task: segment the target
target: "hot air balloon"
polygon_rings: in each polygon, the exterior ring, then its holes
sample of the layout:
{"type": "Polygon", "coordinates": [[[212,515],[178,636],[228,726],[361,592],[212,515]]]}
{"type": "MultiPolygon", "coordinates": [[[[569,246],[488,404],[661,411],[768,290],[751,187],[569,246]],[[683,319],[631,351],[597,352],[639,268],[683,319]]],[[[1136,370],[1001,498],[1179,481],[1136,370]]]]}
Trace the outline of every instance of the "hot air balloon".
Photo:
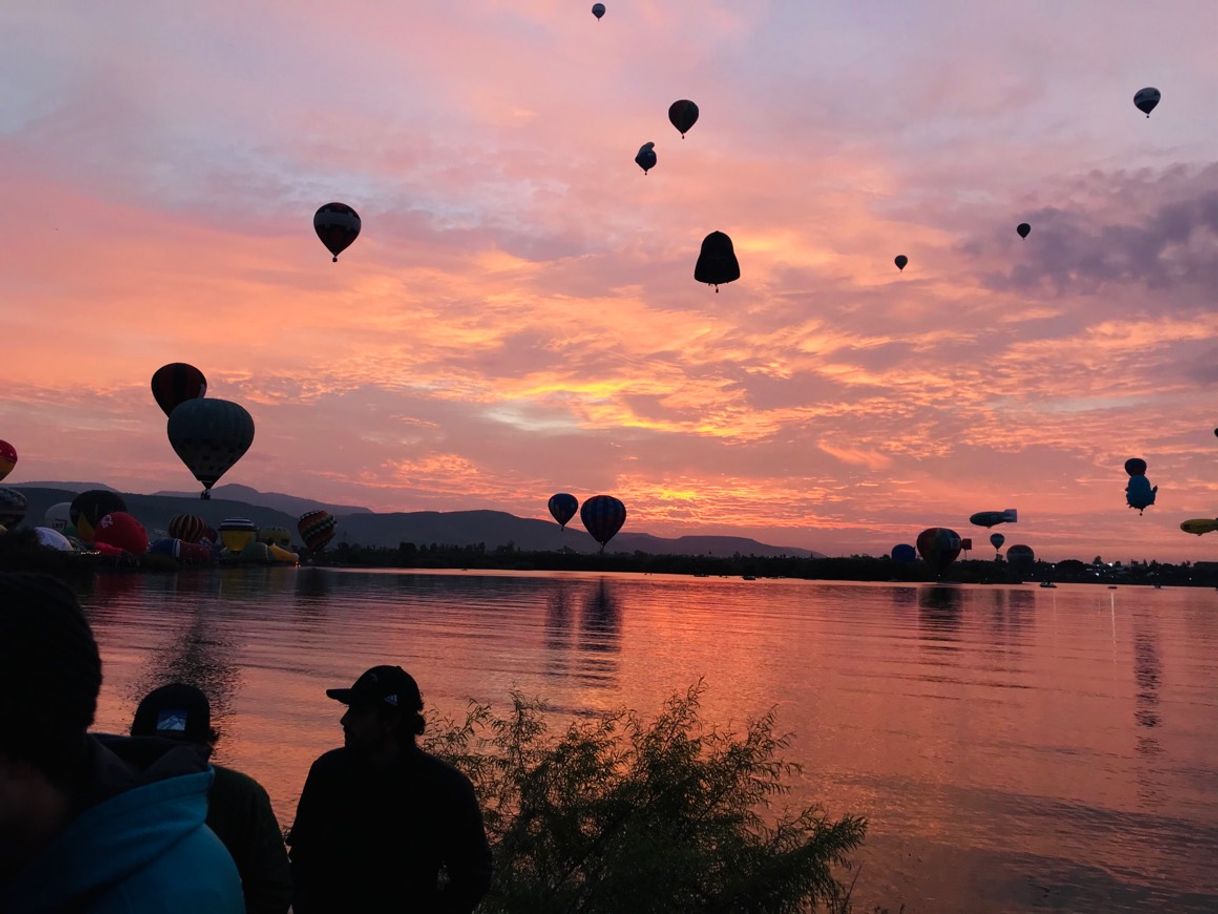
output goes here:
{"type": "Polygon", "coordinates": [[[593,4],[591,11],[598,21],[602,18],[606,11],[605,5],[600,2],[593,4]]]}
{"type": "Polygon", "coordinates": [[[256,541],[258,529],[256,524],[252,520],[245,518],[225,518],[219,526],[219,538],[225,549],[232,553],[239,553],[250,543],[256,541]]]}
{"type": "Polygon", "coordinates": [[[18,460],[17,452],[13,446],[6,441],[0,440],[0,480],[6,478],[15,466],[18,460]]]}
{"type": "Polygon", "coordinates": [[[289,530],[280,526],[270,526],[260,528],[258,532],[257,539],[259,542],[276,545],[286,548],[291,545],[291,534],[289,530]]]}
{"type": "Polygon", "coordinates": [[[585,501],[580,510],[580,517],[589,534],[600,544],[602,553],[606,545],[617,533],[625,522],[627,513],[624,504],[616,498],[608,495],[597,495],[585,501]]]}
{"type": "Polygon", "coordinates": [[[669,120],[684,138],[685,133],[689,131],[699,118],[699,107],[692,101],[683,99],[675,102],[670,106],[668,114],[669,120]]]}
{"type": "Polygon", "coordinates": [[[186,543],[198,543],[209,529],[206,522],[200,517],[190,514],[179,514],[172,517],[168,525],[167,531],[170,537],[186,543]]]}
{"type": "Polygon", "coordinates": [[[1007,509],[1003,511],[985,511],[976,513],[970,516],[970,523],[988,528],[1003,523],[1015,523],[1018,519],[1017,509],[1007,509]]]}
{"type": "Polygon", "coordinates": [[[71,502],[59,502],[48,508],[44,515],[44,522],[45,526],[61,533],[66,532],[71,524],[71,502]]]}
{"type": "Polygon", "coordinates": [[[561,528],[565,529],[565,525],[573,518],[579,506],[578,500],[574,496],[567,493],[558,493],[550,497],[548,504],[548,509],[561,528]]]}
{"type": "Polygon", "coordinates": [[[10,488],[0,488],[0,525],[10,530],[21,522],[26,513],[28,505],[27,499],[20,491],[10,488]]]}
{"type": "Polygon", "coordinates": [[[1030,224],[1026,223],[1020,223],[1017,227],[1017,232],[1021,238],[1026,238],[1029,234],[1031,230],[1030,224]]]}
{"type": "Polygon", "coordinates": [[[183,544],[181,540],[177,538],[160,538],[150,543],[148,551],[148,555],[155,555],[171,557],[176,559],[180,557],[181,549],[183,544]]]}
{"type": "Polygon", "coordinates": [[[946,570],[961,552],[961,537],[954,531],[947,528],[929,528],[920,533],[916,541],[917,550],[937,576],[941,577],[946,570]]]}
{"type": "Polygon", "coordinates": [[[34,532],[40,545],[53,550],[63,552],[72,552],[73,548],[70,542],[61,532],[45,526],[34,527],[34,532]]]}
{"type": "Polygon", "coordinates": [[[314,230],[324,245],[333,254],[333,262],[337,262],[338,255],[353,243],[361,232],[361,219],[354,209],[343,203],[333,202],[320,207],[314,215],[314,230]]]}
{"type": "Polygon", "coordinates": [[[638,166],[642,168],[645,174],[657,165],[657,156],[654,150],[655,142],[646,142],[639,150],[634,160],[638,166]]]}
{"type": "Polygon", "coordinates": [[[254,438],[254,422],[249,413],[238,404],[218,399],[196,399],[186,401],[175,408],[169,418],[167,431],[170,442],[179,457],[204,488],[201,498],[208,499],[215,482],[247,452],[254,438]]]}
{"type": "Polygon", "coordinates": [[[104,545],[113,547],[136,556],[144,555],[148,550],[148,537],[145,529],[135,517],[123,511],[114,511],[102,517],[96,526],[94,533],[94,545],[104,545]]]}
{"type": "Polygon", "coordinates": [[[207,382],[201,371],[191,365],[179,362],[164,365],[155,372],[151,380],[151,390],[158,405],[168,417],[174,408],[185,401],[205,397],[207,382]]]}
{"type": "Polygon", "coordinates": [[[740,270],[730,237],[724,233],[716,231],[706,236],[702,243],[700,254],[695,267],[694,276],[697,281],[713,285],[718,293],[718,284],[727,284],[740,278],[740,270]]]}
{"type": "Polygon", "coordinates": [[[96,489],[83,492],[76,496],[70,506],[70,518],[72,525],[76,528],[79,539],[87,543],[94,542],[94,530],[101,518],[110,513],[117,511],[125,512],[127,508],[123,499],[116,493],[109,490],[96,489]]]}
{"type": "Polygon", "coordinates": [[[894,262],[898,269],[898,270],[903,271],[908,262],[908,256],[901,254],[894,257],[894,262]]]}
{"type": "Polygon", "coordinates": [[[893,547],[891,551],[891,557],[894,561],[905,564],[914,562],[917,558],[917,554],[914,546],[909,544],[898,544],[893,547]]]}
{"type": "Polygon", "coordinates": [[[1151,87],[1146,87],[1138,91],[1134,97],[1134,103],[1137,108],[1146,114],[1147,118],[1161,100],[1161,94],[1158,89],[1151,87]]]}
{"type": "Polygon", "coordinates": [[[1140,515],[1148,507],[1155,503],[1157,492],[1157,486],[1153,486],[1145,476],[1147,465],[1145,460],[1138,458],[1130,458],[1125,463],[1125,469],[1130,478],[1125,491],[1128,506],[1139,510],[1140,515]]]}
{"type": "Polygon", "coordinates": [[[1128,475],[1132,476],[1144,476],[1148,466],[1145,460],[1138,458],[1130,458],[1125,462],[1124,467],[1128,475]]]}
{"type": "Polygon", "coordinates": [[[1179,526],[1184,532],[1200,536],[1218,529],[1218,519],[1201,519],[1184,520],[1179,526]]]}
{"type": "Polygon", "coordinates": [[[306,547],[312,552],[322,551],[335,534],[336,520],[329,512],[322,510],[315,510],[301,515],[298,521],[298,530],[306,547]]]}
{"type": "Polygon", "coordinates": [[[992,533],[989,538],[992,545],[996,551],[1000,549],[1005,541],[1005,536],[1000,533],[992,533]]]}
{"type": "Polygon", "coordinates": [[[1017,544],[1010,547],[1007,551],[1007,560],[1008,564],[1020,571],[1029,571],[1033,567],[1035,560],[1035,555],[1033,550],[1029,546],[1021,544],[1017,544]]]}

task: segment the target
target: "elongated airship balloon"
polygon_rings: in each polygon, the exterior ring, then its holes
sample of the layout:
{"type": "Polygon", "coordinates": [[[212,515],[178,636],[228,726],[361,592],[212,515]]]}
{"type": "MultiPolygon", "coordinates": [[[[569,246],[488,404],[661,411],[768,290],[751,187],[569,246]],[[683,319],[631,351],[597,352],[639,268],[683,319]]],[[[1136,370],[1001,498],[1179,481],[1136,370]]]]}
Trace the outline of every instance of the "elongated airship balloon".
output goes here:
{"type": "Polygon", "coordinates": [[[1134,97],[1134,104],[1141,111],[1145,113],[1148,119],[1151,113],[1161,100],[1161,93],[1157,88],[1151,87],[1146,87],[1138,91],[1134,97]]]}
{"type": "Polygon", "coordinates": [[[0,480],[6,478],[15,466],[18,460],[17,452],[13,446],[6,441],[0,440],[0,480]]]}
{"type": "Polygon", "coordinates": [[[929,528],[920,533],[916,541],[917,551],[939,578],[958,556],[961,550],[961,537],[954,531],[947,528],[929,528]]]}
{"type": "Polygon", "coordinates": [[[242,406],[229,401],[217,399],[195,399],[186,401],[175,408],[169,417],[167,431],[171,445],[182,461],[204,488],[200,498],[209,499],[211,488],[248,450],[254,440],[255,428],[252,417],[242,406]]]}
{"type": "Polygon", "coordinates": [[[556,521],[560,524],[560,528],[565,529],[565,525],[573,518],[579,506],[578,500],[573,495],[566,493],[557,493],[548,499],[548,509],[556,521]]]}
{"type": "Polygon", "coordinates": [[[317,210],[314,217],[314,230],[324,245],[333,254],[333,262],[337,262],[338,255],[353,243],[360,234],[362,222],[359,216],[353,208],[343,203],[333,202],[324,205],[317,210]]]}
{"type": "Polygon", "coordinates": [[[312,552],[318,552],[324,549],[336,533],[336,520],[329,512],[322,510],[315,510],[301,515],[298,520],[298,530],[306,547],[312,552]]]}
{"type": "Polygon", "coordinates": [[[992,533],[989,538],[992,546],[997,550],[1001,549],[1002,546],[1005,541],[1005,536],[1000,533],[992,533]]]}
{"type": "Polygon", "coordinates": [[[1184,532],[1199,536],[1218,530],[1218,519],[1209,519],[1202,518],[1185,520],[1179,526],[1184,532]]]}
{"type": "Polygon", "coordinates": [[[671,123],[681,134],[682,138],[698,120],[699,114],[698,106],[692,101],[687,99],[675,101],[669,108],[668,116],[671,123]]]}
{"type": "Polygon", "coordinates": [[[580,510],[581,519],[588,532],[600,544],[602,552],[609,541],[614,537],[624,524],[627,513],[624,504],[616,498],[608,495],[597,495],[585,501],[580,510]]]}
{"type": "Polygon", "coordinates": [[[200,370],[191,365],[179,362],[164,365],[155,372],[151,380],[151,389],[155,400],[166,416],[170,415],[175,407],[187,400],[205,397],[207,386],[206,378],[200,370]]]}
{"type": "Polygon", "coordinates": [[[908,256],[901,254],[894,257],[894,262],[898,269],[898,270],[902,271],[908,263],[908,256]]]}
{"type": "Polygon", "coordinates": [[[598,2],[593,5],[591,11],[598,21],[604,16],[606,9],[604,4],[598,2]]]}
{"type": "Polygon", "coordinates": [[[1031,230],[1030,224],[1026,223],[1020,223],[1017,227],[1017,232],[1021,238],[1027,238],[1031,230]]]}
{"type": "Polygon", "coordinates": [[[655,167],[657,163],[657,156],[654,150],[655,142],[647,142],[641,147],[634,160],[639,167],[643,169],[645,176],[650,169],[655,167]]]}
{"type": "Polygon", "coordinates": [[[1004,523],[1014,523],[1018,521],[1018,514],[1017,509],[1007,509],[1003,511],[985,511],[976,513],[970,516],[969,520],[971,524],[988,528],[1004,523]]]}
{"type": "Polygon", "coordinates": [[[716,231],[709,234],[702,243],[701,250],[695,267],[694,276],[697,281],[713,285],[717,294],[719,285],[729,283],[740,278],[740,269],[730,237],[722,232],[716,231]]]}

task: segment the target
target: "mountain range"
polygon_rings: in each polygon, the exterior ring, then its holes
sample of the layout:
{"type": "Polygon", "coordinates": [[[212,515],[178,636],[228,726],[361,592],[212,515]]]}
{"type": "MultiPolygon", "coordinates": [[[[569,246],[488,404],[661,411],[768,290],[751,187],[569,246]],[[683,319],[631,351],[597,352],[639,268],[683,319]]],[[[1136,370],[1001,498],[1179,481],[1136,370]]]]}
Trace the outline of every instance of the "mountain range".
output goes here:
{"type": "MultiPolygon", "coordinates": [[[[582,554],[597,551],[600,547],[576,522],[563,531],[553,521],[519,517],[505,512],[489,510],[376,513],[365,507],[336,505],[280,493],[264,493],[243,485],[216,486],[210,500],[202,500],[194,493],[159,492],[149,495],[121,493],[130,513],[140,520],[154,537],[166,529],[172,516],[183,513],[197,514],[215,528],[227,517],[249,518],[261,527],[285,527],[298,539],[296,526],[299,515],[310,510],[326,510],[336,516],[338,533],[334,541],[372,547],[397,547],[400,543],[458,545],[484,544],[488,550],[511,544],[524,551],[547,551],[568,547],[582,554]]],[[[729,556],[734,555],[824,557],[807,549],[769,545],[744,537],[695,535],[667,538],[629,530],[616,535],[606,551],[664,554],[729,556]]],[[[12,485],[26,496],[28,504],[25,526],[37,526],[52,505],[70,501],[80,492],[92,488],[112,488],[101,484],[34,482],[12,485]]]]}

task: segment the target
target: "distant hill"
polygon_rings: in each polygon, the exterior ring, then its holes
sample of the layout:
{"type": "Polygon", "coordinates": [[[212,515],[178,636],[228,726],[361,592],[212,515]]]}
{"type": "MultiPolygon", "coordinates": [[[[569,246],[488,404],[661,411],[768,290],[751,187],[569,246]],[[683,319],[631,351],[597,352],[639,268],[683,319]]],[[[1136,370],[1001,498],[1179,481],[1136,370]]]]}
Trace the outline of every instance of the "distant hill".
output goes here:
{"type": "MultiPolygon", "coordinates": [[[[489,510],[448,512],[427,511],[378,514],[362,508],[346,515],[327,507],[338,519],[336,542],[375,547],[396,547],[401,543],[459,545],[485,544],[488,551],[510,543],[521,550],[556,550],[566,547],[585,554],[599,550],[599,545],[581,528],[570,526],[563,532],[553,521],[518,517],[509,513],[489,510]]],[[[281,526],[291,530],[297,543],[296,526],[300,503],[320,504],[303,499],[290,500],[291,512],[218,496],[229,491],[247,489],[239,485],[214,488],[212,500],[202,500],[196,495],[159,494],[145,495],[122,493],[129,511],[153,533],[166,530],[170,519],[178,513],[197,514],[214,527],[229,517],[248,518],[260,526],[281,526]]],[[[767,545],[748,538],[721,536],[686,536],[668,539],[639,532],[623,532],[610,542],[607,552],[645,552],[650,554],[731,556],[737,552],[746,555],[824,557],[805,549],[767,545]]],[[[44,488],[25,483],[19,487],[29,502],[24,527],[40,526],[47,509],[58,502],[72,501],[77,492],[58,483],[44,488]]],[[[269,499],[270,494],[247,490],[269,499]]]]}
{"type": "MultiPolygon", "coordinates": [[[[212,498],[238,502],[268,508],[298,517],[306,512],[316,510],[325,510],[336,515],[373,513],[368,507],[332,504],[286,494],[273,492],[262,492],[251,487],[235,484],[225,484],[212,488],[212,498]]],[[[153,496],[198,499],[199,491],[190,492],[158,491],[153,496]]]]}
{"type": "Polygon", "coordinates": [[[37,481],[10,483],[7,487],[19,489],[23,491],[28,488],[42,488],[68,491],[76,494],[86,491],[97,489],[103,489],[111,491],[119,491],[105,484],[85,482],[37,481]]]}

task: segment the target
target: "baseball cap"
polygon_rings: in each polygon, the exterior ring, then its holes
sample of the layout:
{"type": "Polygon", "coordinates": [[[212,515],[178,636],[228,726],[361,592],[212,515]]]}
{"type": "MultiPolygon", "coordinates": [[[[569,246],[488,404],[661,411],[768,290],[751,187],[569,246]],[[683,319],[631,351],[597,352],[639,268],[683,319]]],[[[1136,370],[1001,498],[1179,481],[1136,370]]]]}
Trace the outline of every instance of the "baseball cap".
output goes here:
{"type": "Polygon", "coordinates": [[[131,730],[132,736],[159,736],[195,742],[207,742],[215,737],[210,725],[210,707],[207,697],[196,687],[180,683],[173,683],[154,690],[141,701],[136,711],[131,730]]]}
{"type": "Polygon", "coordinates": [[[348,705],[372,705],[383,704],[409,711],[421,711],[423,706],[420,692],[416,680],[399,666],[381,665],[369,669],[358,678],[350,688],[326,689],[327,697],[348,705]]]}

